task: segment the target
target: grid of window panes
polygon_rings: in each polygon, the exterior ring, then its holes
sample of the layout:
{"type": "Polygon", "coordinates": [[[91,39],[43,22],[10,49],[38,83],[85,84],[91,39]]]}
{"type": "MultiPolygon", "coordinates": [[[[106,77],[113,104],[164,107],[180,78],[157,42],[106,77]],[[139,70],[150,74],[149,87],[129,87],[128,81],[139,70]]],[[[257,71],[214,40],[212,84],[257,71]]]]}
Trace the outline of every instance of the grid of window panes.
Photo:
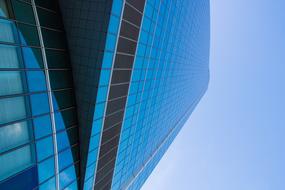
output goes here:
{"type": "Polygon", "coordinates": [[[97,160],[99,155],[99,147],[101,139],[101,134],[103,125],[104,115],[106,107],[108,91],[110,82],[110,77],[112,70],[113,61],[117,37],[119,28],[121,13],[123,2],[122,0],[115,0],[112,5],[111,14],[107,33],[106,40],[105,50],[103,53],[103,58],[101,67],[100,76],[97,94],[94,114],[93,119],[92,130],[90,138],[88,156],[86,170],[85,174],[84,189],[92,189],[94,183],[97,164],[97,160]]]}
{"type": "Polygon", "coordinates": [[[128,187],[132,189],[139,189],[176,135],[187,118],[183,117],[185,114],[194,109],[193,104],[195,105],[207,87],[209,77],[208,68],[209,46],[209,3],[207,0],[191,1],[186,0],[182,1],[171,1],[149,0],[146,3],[143,18],[142,28],[140,34],[132,75],[125,116],[121,133],[119,148],[113,180],[112,189],[120,189],[128,187]],[[177,124],[182,119],[182,123],[177,124]]]}
{"type": "MultiPolygon", "coordinates": [[[[1,145],[0,159],[1,163],[6,163],[1,167],[0,180],[0,186],[15,175],[22,172],[35,165],[37,168],[39,189],[54,189],[56,185],[56,175],[58,180],[60,189],[68,187],[75,189],[77,186],[78,145],[77,120],[73,90],[72,76],[65,41],[65,35],[58,10],[56,1],[26,0],[0,0],[0,92],[0,147],[1,145]],[[39,19],[40,26],[36,24],[39,19]],[[51,93],[47,90],[51,87],[51,93]],[[42,36],[43,44],[40,42],[42,36]],[[58,164],[58,174],[56,170],[58,164]],[[50,109],[54,110],[53,114],[50,109]],[[34,17],[38,14],[38,18],[34,17]],[[54,125],[52,120],[54,117],[54,125]],[[42,35],[40,36],[39,29],[42,35]]],[[[20,187],[29,189],[30,187],[20,187]]]]}

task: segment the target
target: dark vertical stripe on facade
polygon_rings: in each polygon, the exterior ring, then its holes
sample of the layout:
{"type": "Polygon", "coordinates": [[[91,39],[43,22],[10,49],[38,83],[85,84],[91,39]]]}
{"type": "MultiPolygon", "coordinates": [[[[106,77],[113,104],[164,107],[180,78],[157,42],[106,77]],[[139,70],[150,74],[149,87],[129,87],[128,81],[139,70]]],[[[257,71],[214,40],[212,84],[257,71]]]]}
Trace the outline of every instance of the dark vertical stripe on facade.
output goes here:
{"type": "Polygon", "coordinates": [[[112,75],[105,120],[103,128],[98,164],[96,171],[95,189],[111,189],[112,179],[114,170],[120,135],[126,104],[130,81],[137,44],[139,33],[139,26],[141,25],[143,8],[144,10],[145,0],[127,0],[124,6],[123,19],[121,25],[118,41],[116,54],[113,68],[112,75]]]}

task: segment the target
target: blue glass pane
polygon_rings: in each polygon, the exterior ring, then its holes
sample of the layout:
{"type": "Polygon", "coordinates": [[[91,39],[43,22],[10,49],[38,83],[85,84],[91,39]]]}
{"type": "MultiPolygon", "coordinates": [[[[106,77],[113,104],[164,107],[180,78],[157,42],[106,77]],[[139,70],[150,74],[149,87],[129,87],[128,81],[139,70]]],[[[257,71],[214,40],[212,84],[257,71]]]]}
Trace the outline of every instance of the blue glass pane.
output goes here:
{"type": "Polygon", "coordinates": [[[21,148],[0,156],[1,169],[0,172],[0,182],[3,178],[4,179],[30,166],[34,163],[34,160],[32,156],[32,149],[30,145],[29,145],[21,148]]]}
{"type": "Polygon", "coordinates": [[[26,121],[18,123],[17,123],[2,127],[0,127],[0,153],[8,149],[13,148],[22,144],[26,143],[30,141],[29,129],[28,125],[26,121]]]}
{"type": "Polygon", "coordinates": [[[115,16],[111,15],[110,19],[108,32],[112,33],[117,34],[119,25],[119,18],[115,16]]]}
{"type": "Polygon", "coordinates": [[[122,4],[122,0],[114,0],[113,2],[112,9],[112,13],[118,16],[120,16],[121,11],[123,3],[122,4]]]}
{"type": "Polygon", "coordinates": [[[59,133],[58,132],[57,137],[58,151],[60,151],[65,148],[70,147],[70,145],[67,133],[68,132],[64,131],[59,133]]]}
{"type": "Polygon", "coordinates": [[[47,116],[40,117],[33,119],[34,124],[34,128],[35,134],[36,139],[39,138],[43,137],[47,135],[51,134],[52,130],[51,126],[50,115],[45,115],[47,116]]]}
{"type": "Polygon", "coordinates": [[[39,91],[46,91],[46,82],[45,75],[43,71],[27,71],[26,74],[27,72],[27,77],[28,85],[30,92],[39,91]]]}
{"type": "Polygon", "coordinates": [[[100,134],[98,134],[96,135],[92,137],[91,137],[89,146],[89,150],[93,150],[93,149],[98,147],[100,138],[100,134]]]}
{"type": "Polygon", "coordinates": [[[101,70],[100,77],[100,85],[108,85],[109,84],[110,74],[110,70],[101,70]]]}
{"type": "Polygon", "coordinates": [[[6,1],[5,0],[1,0],[0,3],[0,16],[8,18],[9,16],[9,14],[6,1]]]}
{"type": "Polygon", "coordinates": [[[20,51],[18,47],[6,45],[0,45],[0,58],[1,56],[0,63],[0,68],[19,68],[21,67],[20,60],[18,56],[19,51],[20,51]]]}
{"type": "Polygon", "coordinates": [[[16,32],[15,26],[13,22],[11,21],[0,19],[0,41],[4,42],[15,43],[17,41],[15,36],[16,32]]]}
{"type": "Polygon", "coordinates": [[[94,120],[99,118],[103,117],[104,110],[105,106],[105,103],[99,103],[101,104],[96,104],[95,109],[94,116],[94,120]]]}
{"type": "Polygon", "coordinates": [[[45,138],[37,141],[36,144],[37,155],[38,161],[40,161],[52,155],[53,155],[54,151],[53,153],[53,141],[51,136],[46,138],[45,138]]]}
{"type": "Polygon", "coordinates": [[[93,122],[92,131],[92,135],[98,134],[101,130],[102,126],[102,119],[98,119],[100,120],[97,120],[93,122]]]}
{"type": "Polygon", "coordinates": [[[106,101],[107,97],[107,95],[108,87],[106,86],[104,87],[100,87],[98,88],[98,92],[96,102],[101,102],[106,101]]]}
{"type": "Polygon", "coordinates": [[[20,119],[22,119],[26,117],[26,110],[25,101],[24,97],[13,97],[15,98],[10,98],[0,99],[0,124],[1,124],[13,121],[20,119]]]}
{"type": "Polygon", "coordinates": [[[113,53],[109,52],[105,52],[104,55],[102,66],[102,68],[109,68],[110,69],[112,67],[113,53]]]}
{"type": "Polygon", "coordinates": [[[64,151],[59,154],[59,169],[60,171],[69,165],[73,163],[73,159],[71,149],[68,149],[64,151]]]}
{"type": "Polygon", "coordinates": [[[77,190],[78,189],[77,186],[77,181],[74,181],[74,182],[65,188],[65,190],[77,190]]]}
{"type": "Polygon", "coordinates": [[[44,68],[43,63],[42,57],[41,54],[41,50],[37,48],[23,47],[22,50],[24,60],[26,68],[40,68],[38,69],[44,68]]]}
{"type": "Polygon", "coordinates": [[[51,177],[55,174],[54,171],[54,157],[52,157],[38,164],[38,173],[39,181],[40,183],[51,177]]]}
{"type": "Polygon", "coordinates": [[[106,49],[106,50],[113,51],[114,51],[116,42],[116,36],[115,36],[111,34],[107,34],[106,49]]]}
{"type": "Polygon", "coordinates": [[[45,93],[41,94],[35,94],[30,96],[32,111],[33,116],[46,113],[50,112],[49,108],[48,95],[45,93]]]}
{"type": "Polygon", "coordinates": [[[0,96],[2,95],[6,95],[23,93],[24,89],[23,91],[22,75],[21,77],[22,73],[23,72],[17,71],[0,71],[0,82],[1,80],[0,87],[0,96]]]}
{"type": "Polygon", "coordinates": [[[74,180],[76,179],[76,177],[74,165],[72,165],[72,166],[68,168],[61,172],[60,172],[59,176],[60,182],[60,188],[63,189],[65,187],[74,180]]]}
{"type": "Polygon", "coordinates": [[[55,177],[54,177],[50,179],[44,183],[39,186],[39,190],[52,190],[56,189],[56,186],[55,177]]]}

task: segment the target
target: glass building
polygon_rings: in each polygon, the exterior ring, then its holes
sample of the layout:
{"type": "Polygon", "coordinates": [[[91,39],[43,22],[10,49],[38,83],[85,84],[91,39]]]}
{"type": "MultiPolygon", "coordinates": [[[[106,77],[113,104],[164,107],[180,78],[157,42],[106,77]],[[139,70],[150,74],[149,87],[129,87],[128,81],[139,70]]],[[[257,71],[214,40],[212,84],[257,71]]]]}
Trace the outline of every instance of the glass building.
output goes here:
{"type": "Polygon", "coordinates": [[[176,136],[207,89],[209,78],[209,45],[210,19],[209,0],[0,0],[0,174],[0,189],[6,190],[62,190],[91,189],[100,190],[139,189],[148,177],[176,136]]]}

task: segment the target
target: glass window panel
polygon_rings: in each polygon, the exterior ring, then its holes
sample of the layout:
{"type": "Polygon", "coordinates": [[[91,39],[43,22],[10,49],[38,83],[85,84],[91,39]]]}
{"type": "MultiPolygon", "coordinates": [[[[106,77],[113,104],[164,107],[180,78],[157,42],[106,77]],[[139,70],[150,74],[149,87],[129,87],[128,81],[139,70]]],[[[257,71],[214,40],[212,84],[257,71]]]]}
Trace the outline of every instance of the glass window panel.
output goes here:
{"type": "Polygon", "coordinates": [[[57,130],[65,129],[65,128],[70,126],[76,123],[76,119],[77,117],[75,109],[69,109],[64,111],[58,112],[56,112],[55,115],[55,121],[57,130]]]}
{"type": "Polygon", "coordinates": [[[49,69],[50,68],[70,68],[69,58],[67,53],[62,51],[52,50],[46,50],[46,55],[49,69]]]}
{"type": "Polygon", "coordinates": [[[39,190],[52,190],[56,189],[56,186],[55,177],[54,177],[50,179],[44,183],[39,186],[39,190]]]}
{"type": "Polygon", "coordinates": [[[6,0],[0,0],[0,16],[8,18],[9,16],[8,8],[7,5],[6,0]]]}
{"type": "Polygon", "coordinates": [[[53,141],[51,136],[46,138],[45,138],[37,141],[36,144],[37,155],[38,161],[40,161],[52,155],[53,155],[54,151],[53,150],[53,141]]]}
{"type": "Polygon", "coordinates": [[[112,67],[113,53],[107,52],[105,52],[104,55],[103,59],[102,68],[111,68],[112,67]]]}
{"type": "Polygon", "coordinates": [[[2,19],[0,19],[0,41],[4,42],[15,43],[16,41],[16,36],[15,38],[16,31],[14,23],[11,21],[6,20],[2,19]]]}
{"type": "Polygon", "coordinates": [[[55,2],[57,1],[51,1],[39,0],[35,0],[35,4],[42,7],[53,10],[57,9],[56,8],[56,6],[55,2]]]}
{"type": "Polygon", "coordinates": [[[69,185],[64,189],[66,190],[77,190],[78,189],[77,182],[78,181],[75,181],[69,185]]]}
{"type": "Polygon", "coordinates": [[[59,154],[59,169],[60,171],[66,167],[73,163],[73,159],[71,149],[68,149],[60,153],[59,154]]]}
{"type": "Polygon", "coordinates": [[[37,30],[35,26],[32,26],[24,24],[18,23],[18,29],[21,41],[22,44],[30,46],[40,46],[37,30]]]}
{"type": "Polygon", "coordinates": [[[72,75],[71,71],[49,71],[51,87],[53,90],[58,89],[67,88],[71,88],[72,86],[72,75]]]}
{"type": "Polygon", "coordinates": [[[35,21],[32,6],[26,3],[21,2],[14,0],[12,0],[12,4],[14,12],[15,18],[15,19],[19,21],[28,23],[33,24],[35,24],[35,21]]]}
{"type": "Polygon", "coordinates": [[[1,169],[0,172],[0,180],[4,179],[30,166],[34,161],[32,151],[32,147],[29,145],[16,150],[10,152],[6,154],[0,156],[1,169]]]}
{"type": "Polygon", "coordinates": [[[29,129],[27,121],[22,122],[9,125],[2,127],[0,127],[0,153],[4,151],[18,146],[29,142],[30,140],[29,129]]]}
{"type": "Polygon", "coordinates": [[[64,150],[62,149],[66,148],[71,146],[70,145],[67,133],[68,132],[64,131],[62,132],[57,134],[57,137],[58,151],[64,150]]]}
{"type": "Polygon", "coordinates": [[[37,139],[43,137],[52,133],[50,117],[50,115],[45,115],[47,116],[40,117],[33,119],[34,124],[35,138],[37,139]]]}
{"type": "Polygon", "coordinates": [[[70,167],[66,169],[59,173],[61,174],[59,174],[60,188],[63,189],[65,187],[74,180],[76,179],[76,177],[74,165],[70,166],[70,167]]]}
{"type": "Polygon", "coordinates": [[[17,120],[22,119],[26,117],[26,113],[25,98],[21,96],[22,97],[18,97],[10,98],[0,99],[0,124],[1,124],[17,120]]]}
{"type": "Polygon", "coordinates": [[[40,91],[44,91],[48,90],[46,88],[46,81],[44,71],[27,71],[26,74],[27,74],[27,78],[29,90],[31,92],[40,91]]]}
{"type": "Polygon", "coordinates": [[[45,47],[51,48],[66,49],[65,38],[65,36],[63,32],[54,31],[42,28],[42,31],[43,39],[45,43],[45,47]]]}
{"type": "Polygon", "coordinates": [[[99,102],[106,101],[107,96],[107,92],[108,88],[107,86],[103,87],[99,87],[98,91],[97,98],[96,102],[99,102]]]}
{"type": "Polygon", "coordinates": [[[101,130],[102,124],[102,119],[98,119],[100,120],[96,120],[93,122],[92,131],[92,135],[98,134],[101,130]]]}
{"type": "Polygon", "coordinates": [[[23,93],[24,92],[22,82],[22,76],[21,78],[22,72],[18,71],[0,71],[0,82],[1,80],[0,87],[0,96],[6,95],[23,93]]]}
{"type": "Polygon", "coordinates": [[[39,182],[41,183],[47,179],[53,176],[54,174],[55,176],[54,167],[54,157],[52,157],[38,164],[38,172],[39,182]]]}
{"type": "Polygon", "coordinates": [[[24,60],[26,68],[36,68],[43,69],[44,67],[41,53],[41,49],[37,48],[23,47],[22,50],[24,60]]]}
{"type": "Polygon", "coordinates": [[[20,68],[20,60],[18,56],[20,54],[18,54],[20,50],[18,47],[5,45],[0,45],[0,58],[1,56],[0,63],[0,68],[20,68]]]}
{"type": "Polygon", "coordinates": [[[94,115],[94,119],[97,119],[103,117],[104,110],[105,106],[105,103],[99,103],[101,104],[96,104],[95,107],[94,115]]]}
{"type": "Polygon", "coordinates": [[[45,93],[41,94],[35,94],[30,96],[31,103],[32,113],[33,116],[42,114],[50,112],[48,99],[48,95],[45,93]]]}
{"type": "Polygon", "coordinates": [[[74,96],[72,90],[62,90],[64,91],[59,91],[53,92],[53,100],[54,110],[57,110],[66,108],[71,107],[75,105],[75,101],[74,96]]]}
{"type": "Polygon", "coordinates": [[[111,73],[110,70],[101,70],[100,79],[100,85],[108,85],[109,84],[110,74],[111,73]]]}
{"type": "Polygon", "coordinates": [[[62,25],[61,20],[55,12],[47,11],[41,8],[37,7],[37,11],[41,25],[41,26],[51,28],[61,29],[62,25]]]}

